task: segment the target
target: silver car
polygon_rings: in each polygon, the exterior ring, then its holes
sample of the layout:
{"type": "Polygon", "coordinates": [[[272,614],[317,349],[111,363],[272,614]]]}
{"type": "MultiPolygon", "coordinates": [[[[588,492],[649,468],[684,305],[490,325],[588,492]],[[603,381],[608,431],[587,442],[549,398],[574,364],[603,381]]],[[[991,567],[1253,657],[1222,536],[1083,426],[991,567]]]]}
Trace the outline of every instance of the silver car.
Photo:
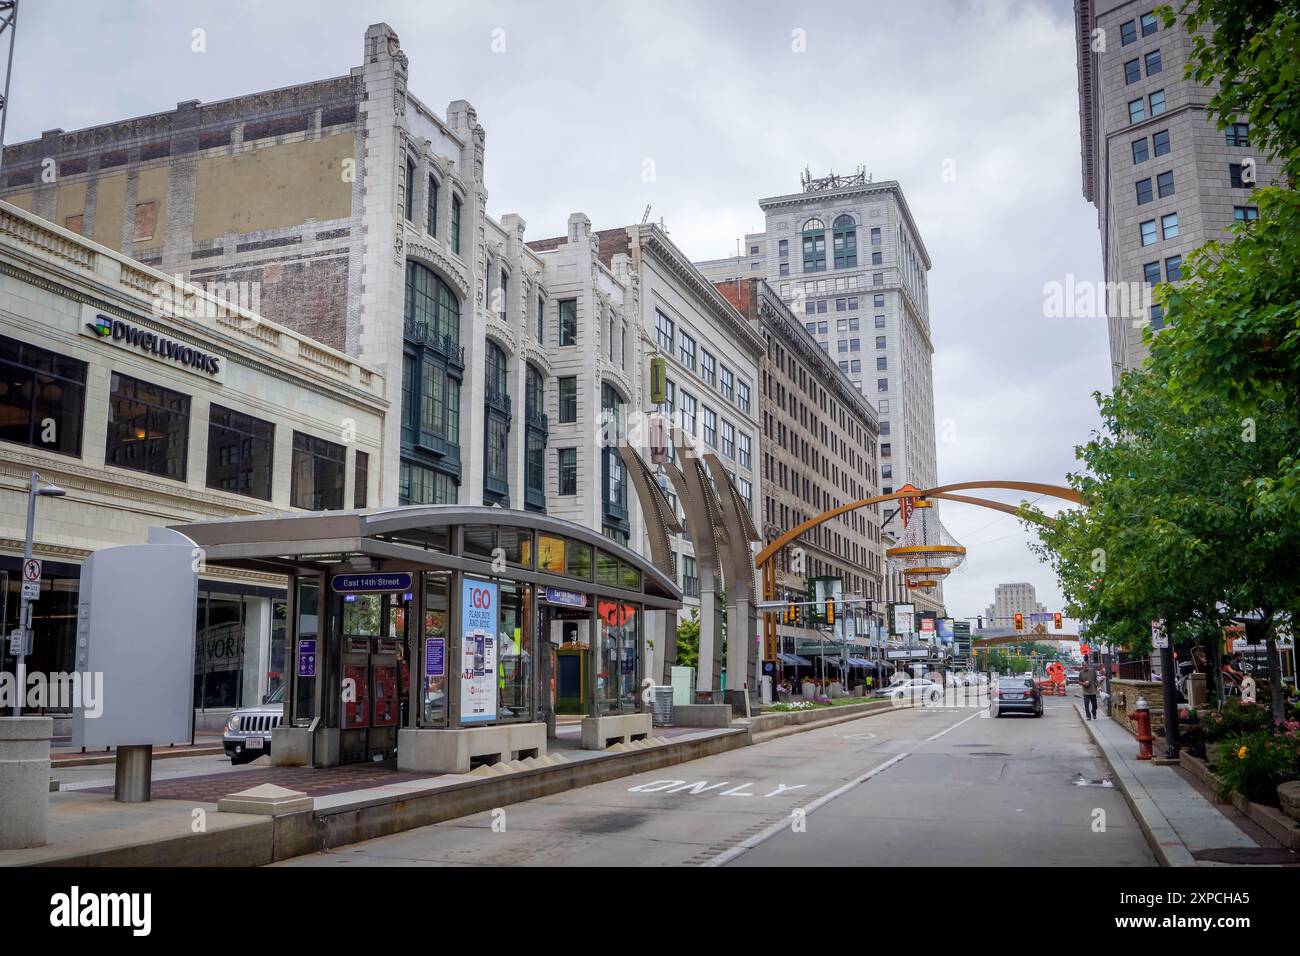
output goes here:
{"type": "Polygon", "coordinates": [[[283,714],[284,685],[282,684],[259,706],[239,709],[232,713],[226,724],[223,736],[224,749],[234,765],[245,763],[270,753],[272,729],[280,725],[283,714]]]}

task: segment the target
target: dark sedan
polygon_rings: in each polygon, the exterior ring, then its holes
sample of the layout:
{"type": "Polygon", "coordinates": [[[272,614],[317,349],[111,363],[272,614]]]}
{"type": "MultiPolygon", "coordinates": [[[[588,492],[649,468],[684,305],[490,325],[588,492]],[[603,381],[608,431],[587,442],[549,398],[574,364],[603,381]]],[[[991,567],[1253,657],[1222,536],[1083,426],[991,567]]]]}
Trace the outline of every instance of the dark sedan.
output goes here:
{"type": "Polygon", "coordinates": [[[1020,677],[1003,677],[998,680],[991,696],[990,707],[992,714],[997,717],[1012,713],[1024,713],[1039,717],[1043,715],[1043,697],[1032,678],[1020,677]]]}

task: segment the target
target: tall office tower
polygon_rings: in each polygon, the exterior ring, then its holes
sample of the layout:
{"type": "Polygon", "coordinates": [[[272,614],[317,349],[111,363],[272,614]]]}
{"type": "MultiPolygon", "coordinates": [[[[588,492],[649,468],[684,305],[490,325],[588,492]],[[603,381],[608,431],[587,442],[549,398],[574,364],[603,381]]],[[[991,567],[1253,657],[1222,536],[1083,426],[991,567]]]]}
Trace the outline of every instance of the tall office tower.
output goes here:
{"type": "MultiPolygon", "coordinates": [[[[739,278],[766,278],[822,348],[877,409],[879,424],[879,480],[883,494],[909,483],[921,489],[937,485],[936,444],[928,286],[930,259],[897,181],[873,182],[862,169],[852,175],[815,178],[804,172],[801,192],[761,199],[758,204],[766,216],[765,231],[745,237],[744,255],[698,263],[698,268],[715,282],[739,278]]],[[[942,587],[930,592],[913,593],[918,610],[942,611],[942,587]]],[[[901,520],[895,507],[884,508],[882,533],[901,535],[901,520]]]]}
{"type": "Polygon", "coordinates": [[[1014,614],[1018,612],[1023,614],[1027,623],[1032,612],[1045,612],[1046,608],[1036,600],[1036,590],[1033,585],[1026,582],[1000,584],[995,588],[994,602],[985,609],[985,626],[1007,628],[1013,625],[1014,614]]]}
{"type": "Polygon", "coordinates": [[[1251,196],[1254,184],[1266,184],[1277,177],[1277,165],[1264,162],[1252,145],[1248,117],[1240,117],[1223,131],[1205,110],[1213,90],[1184,77],[1193,38],[1180,26],[1166,30],[1148,0],[1075,0],[1083,196],[1097,207],[1108,296],[1107,314],[1113,378],[1141,364],[1147,353],[1142,336],[1148,324],[1157,331],[1165,326],[1161,307],[1149,303],[1149,288],[1159,282],[1178,282],[1184,257],[1207,240],[1228,238],[1232,223],[1253,220],[1259,214],[1251,196]]]}

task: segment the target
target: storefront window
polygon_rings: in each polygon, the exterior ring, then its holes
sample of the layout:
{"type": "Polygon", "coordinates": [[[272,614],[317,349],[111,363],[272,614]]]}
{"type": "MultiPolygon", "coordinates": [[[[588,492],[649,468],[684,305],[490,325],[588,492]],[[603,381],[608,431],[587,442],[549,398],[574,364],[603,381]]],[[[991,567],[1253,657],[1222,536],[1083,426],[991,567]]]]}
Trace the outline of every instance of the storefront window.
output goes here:
{"type": "Polygon", "coordinates": [[[563,538],[538,533],[537,540],[538,553],[537,570],[559,575],[564,574],[565,562],[565,542],[563,538]]]}
{"type": "MultiPolygon", "coordinates": [[[[79,578],[56,571],[53,562],[46,561],[39,599],[32,603],[33,653],[26,657],[26,672],[51,674],[74,671],[74,635],[79,593],[79,578]]],[[[0,621],[6,636],[17,627],[21,599],[21,558],[12,558],[8,569],[0,571],[0,621]]],[[[0,643],[0,671],[15,673],[15,660],[9,653],[9,641],[5,640],[0,643]]],[[[43,713],[59,712],[54,708],[44,708],[43,713]]]]}
{"type": "Polygon", "coordinates": [[[190,396],[113,372],[111,378],[105,461],[110,465],[183,481],[186,477],[190,396]]]}
{"type": "Polygon", "coordinates": [[[600,637],[596,699],[603,712],[637,711],[638,628],[638,609],[635,605],[603,599],[597,602],[600,637]]]}
{"type": "Polygon", "coordinates": [[[449,581],[449,575],[429,573],[425,575],[424,660],[424,694],[422,726],[444,727],[447,721],[448,649],[447,632],[449,581]]]}
{"type": "Polygon", "coordinates": [[[241,597],[200,591],[198,600],[196,618],[195,707],[201,709],[235,708],[243,705],[241,677],[244,653],[244,603],[241,597]]]}
{"type": "Polygon", "coordinates": [[[85,394],[86,363],[0,335],[0,439],[69,455],[80,455],[85,394]]]}
{"type": "Polygon", "coordinates": [[[573,540],[566,540],[566,575],[590,581],[592,574],[592,546],[573,540]]]}
{"type": "Polygon", "coordinates": [[[500,585],[497,668],[498,692],[497,719],[502,721],[527,720],[531,715],[531,698],[533,661],[531,636],[527,625],[531,595],[525,587],[502,581],[500,585]]]}
{"type": "Polygon", "coordinates": [[[287,601],[280,599],[273,599],[271,607],[271,628],[268,670],[267,693],[274,694],[285,683],[287,619],[287,601]]]}
{"type": "Polygon", "coordinates": [[[511,565],[531,568],[531,532],[510,528],[500,528],[490,525],[467,525],[464,529],[464,555],[490,561],[500,559],[511,565]]]}

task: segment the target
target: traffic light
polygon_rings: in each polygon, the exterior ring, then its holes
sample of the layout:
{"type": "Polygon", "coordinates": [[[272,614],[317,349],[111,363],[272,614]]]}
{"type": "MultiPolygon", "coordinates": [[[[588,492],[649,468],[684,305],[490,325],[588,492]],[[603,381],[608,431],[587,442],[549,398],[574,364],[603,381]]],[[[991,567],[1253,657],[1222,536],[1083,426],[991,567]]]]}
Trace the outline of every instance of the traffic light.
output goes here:
{"type": "Polygon", "coordinates": [[[796,626],[799,622],[799,607],[794,601],[788,602],[785,617],[785,623],[796,626]]]}
{"type": "Polygon", "coordinates": [[[832,599],[825,602],[825,620],[827,624],[833,625],[835,622],[835,603],[832,599]]]}
{"type": "Polygon", "coordinates": [[[1063,617],[1061,612],[1055,612],[1054,615],[1054,628],[1057,630],[1061,630],[1063,625],[1062,624],[1063,617]]]}
{"type": "Polygon", "coordinates": [[[1014,626],[1017,631],[1023,631],[1024,627],[1024,618],[1022,612],[1014,612],[1014,626]]]}

